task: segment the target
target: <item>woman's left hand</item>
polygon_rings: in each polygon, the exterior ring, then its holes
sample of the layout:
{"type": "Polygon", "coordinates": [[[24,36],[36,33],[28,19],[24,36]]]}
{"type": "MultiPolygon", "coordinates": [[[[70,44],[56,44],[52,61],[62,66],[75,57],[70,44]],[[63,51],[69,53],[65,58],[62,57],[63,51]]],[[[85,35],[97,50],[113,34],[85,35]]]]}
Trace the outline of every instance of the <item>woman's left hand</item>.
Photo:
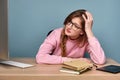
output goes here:
{"type": "Polygon", "coordinates": [[[94,36],[92,30],[93,22],[93,18],[91,14],[91,12],[90,14],[87,10],[85,13],[86,13],[86,16],[84,15],[82,15],[85,21],[85,31],[87,35],[88,38],[90,38],[94,36]],[[85,17],[87,16],[87,18],[85,17]]]}
{"type": "Polygon", "coordinates": [[[87,17],[86,19],[85,15],[82,15],[85,21],[85,31],[90,29],[91,31],[92,29],[93,22],[93,18],[91,14],[92,13],[90,13],[87,11],[85,12],[87,17]]]}

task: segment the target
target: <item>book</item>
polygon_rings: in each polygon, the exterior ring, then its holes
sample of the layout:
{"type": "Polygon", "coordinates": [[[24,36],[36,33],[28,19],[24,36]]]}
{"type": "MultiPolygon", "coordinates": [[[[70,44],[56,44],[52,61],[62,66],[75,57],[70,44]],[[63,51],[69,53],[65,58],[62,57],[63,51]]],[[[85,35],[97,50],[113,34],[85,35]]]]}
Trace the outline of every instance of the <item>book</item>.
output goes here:
{"type": "Polygon", "coordinates": [[[66,68],[62,67],[60,70],[60,72],[63,72],[75,74],[80,74],[80,72],[78,71],[73,70],[66,68]]]}
{"type": "Polygon", "coordinates": [[[60,72],[62,72],[74,74],[80,74],[89,70],[90,70],[92,69],[88,68],[85,70],[81,70],[79,71],[66,68],[62,67],[60,70],[60,72]]]}
{"type": "Polygon", "coordinates": [[[92,68],[93,66],[93,64],[91,63],[85,62],[87,61],[77,60],[72,60],[74,61],[70,61],[64,62],[62,67],[64,68],[68,68],[68,69],[80,71],[81,70],[86,70],[88,68],[92,68]]]}
{"type": "Polygon", "coordinates": [[[74,60],[72,61],[68,61],[64,62],[60,70],[60,72],[63,72],[76,74],[80,74],[87,71],[92,69],[93,65],[92,63],[89,63],[85,61],[79,60],[74,60]]]}

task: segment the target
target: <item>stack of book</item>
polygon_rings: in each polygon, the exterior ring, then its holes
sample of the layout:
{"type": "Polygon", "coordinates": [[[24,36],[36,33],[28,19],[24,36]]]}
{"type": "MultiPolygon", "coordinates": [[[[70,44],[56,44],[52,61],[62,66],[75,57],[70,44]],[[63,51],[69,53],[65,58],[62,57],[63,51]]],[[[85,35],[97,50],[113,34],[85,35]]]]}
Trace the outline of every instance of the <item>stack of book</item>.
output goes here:
{"type": "Polygon", "coordinates": [[[60,72],[64,72],[76,74],[80,74],[87,71],[92,69],[93,65],[92,63],[89,63],[85,61],[78,60],[74,60],[72,61],[64,62],[61,69],[60,68],[60,72]]]}

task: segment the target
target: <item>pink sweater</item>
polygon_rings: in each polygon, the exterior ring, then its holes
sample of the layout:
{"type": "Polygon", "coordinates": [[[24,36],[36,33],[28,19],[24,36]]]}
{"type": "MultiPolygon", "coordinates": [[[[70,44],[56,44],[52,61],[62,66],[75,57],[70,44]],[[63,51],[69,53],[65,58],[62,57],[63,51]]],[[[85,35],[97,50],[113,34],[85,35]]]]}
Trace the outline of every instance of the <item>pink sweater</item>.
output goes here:
{"type": "Polygon", "coordinates": [[[40,47],[38,52],[36,56],[36,62],[39,63],[54,64],[60,64],[67,60],[67,58],[68,57],[73,58],[83,58],[85,52],[87,51],[90,55],[91,60],[95,63],[99,64],[103,64],[105,61],[105,55],[103,50],[102,47],[101,47],[99,42],[95,37],[88,39],[88,43],[86,43],[84,47],[81,48],[76,45],[76,41],[74,40],[70,40],[69,38],[66,44],[67,52],[67,56],[67,57],[66,57],[61,57],[61,50],[59,45],[60,43],[60,38],[61,32],[63,28],[58,28],[60,29],[56,29],[53,31],[52,32],[45,40],[40,47]],[[52,55],[49,54],[53,53],[52,54],[52,55]]]}

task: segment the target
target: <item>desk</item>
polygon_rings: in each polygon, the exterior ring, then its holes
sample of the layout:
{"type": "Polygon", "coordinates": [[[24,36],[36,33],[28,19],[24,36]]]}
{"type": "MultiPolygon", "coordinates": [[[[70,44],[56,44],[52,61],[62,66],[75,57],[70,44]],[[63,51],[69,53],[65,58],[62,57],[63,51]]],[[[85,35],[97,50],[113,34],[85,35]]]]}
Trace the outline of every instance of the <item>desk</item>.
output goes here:
{"type": "MultiPolygon", "coordinates": [[[[11,60],[18,61],[28,63],[35,65],[36,66],[24,69],[19,68],[10,66],[0,65],[0,80],[120,80],[120,73],[116,74],[109,73],[100,71],[96,71],[95,69],[92,70],[79,75],[71,74],[67,73],[59,72],[59,68],[60,69],[62,65],[53,65],[37,64],[35,63],[35,59],[27,58],[19,58],[17,59],[13,59],[11,60]]],[[[117,62],[115,62],[115,61],[111,59],[107,59],[107,64],[105,65],[110,64],[117,64],[117,62]]]]}

